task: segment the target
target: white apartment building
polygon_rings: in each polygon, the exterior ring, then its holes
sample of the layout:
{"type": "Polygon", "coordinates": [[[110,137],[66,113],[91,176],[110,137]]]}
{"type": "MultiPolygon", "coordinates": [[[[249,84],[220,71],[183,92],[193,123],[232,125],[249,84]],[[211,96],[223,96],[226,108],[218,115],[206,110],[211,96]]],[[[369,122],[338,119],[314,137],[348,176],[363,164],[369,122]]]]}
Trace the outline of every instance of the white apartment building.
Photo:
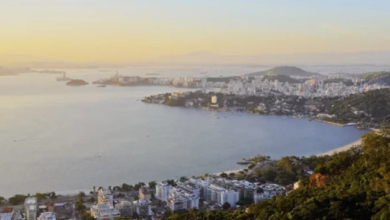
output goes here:
{"type": "Polygon", "coordinates": [[[118,210],[110,208],[109,204],[101,203],[94,205],[90,208],[91,214],[91,216],[97,219],[98,220],[105,220],[110,219],[108,220],[113,220],[118,217],[120,217],[120,213],[118,210]]]}
{"type": "Polygon", "coordinates": [[[160,200],[165,201],[167,201],[169,193],[169,189],[170,190],[172,186],[165,182],[158,182],[156,185],[156,190],[155,197],[160,200]]]}
{"type": "Polygon", "coordinates": [[[152,216],[153,214],[152,210],[151,209],[151,201],[147,200],[140,200],[142,199],[133,202],[134,211],[140,216],[152,216]]]}
{"type": "Polygon", "coordinates": [[[36,220],[37,218],[37,212],[38,208],[37,203],[37,198],[35,197],[29,197],[25,199],[25,204],[24,202],[26,216],[26,220],[36,220]]]}
{"type": "Polygon", "coordinates": [[[207,198],[208,194],[207,195],[208,190],[207,190],[210,184],[210,183],[201,179],[195,179],[191,178],[190,180],[189,178],[189,182],[193,183],[193,184],[198,186],[200,191],[199,197],[200,196],[202,198],[207,198]]]}
{"type": "Polygon", "coordinates": [[[216,202],[221,205],[222,205],[226,202],[228,202],[232,208],[236,207],[236,204],[239,200],[239,193],[237,190],[231,189],[226,189],[222,187],[218,186],[214,184],[210,184],[208,187],[207,192],[207,199],[205,199],[209,202],[214,201],[212,202],[216,202]]]}
{"type": "Polygon", "coordinates": [[[169,207],[173,211],[184,209],[188,210],[193,209],[199,209],[199,196],[195,194],[194,194],[190,191],[185,190],[179,187],[174,187],[170,190],[167,202],[169,207]]]}

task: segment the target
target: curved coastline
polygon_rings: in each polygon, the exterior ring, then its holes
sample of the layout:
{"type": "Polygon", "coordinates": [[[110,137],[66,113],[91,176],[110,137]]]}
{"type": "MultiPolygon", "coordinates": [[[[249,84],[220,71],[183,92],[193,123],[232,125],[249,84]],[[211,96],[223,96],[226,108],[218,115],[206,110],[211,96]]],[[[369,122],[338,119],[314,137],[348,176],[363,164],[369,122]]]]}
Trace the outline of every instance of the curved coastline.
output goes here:
{"type": "Polygon", "coordinates": [[[356,141],[351,143],[335,149],[329,151],[324,153],[317,154],[316,156],[326,156],[326,155],[330,156],[336,153],[337,153],[349,150],[350,149],[353,147],[360,145],[361,145],[362,140],[360,137],[360,139],[356,141]]]}

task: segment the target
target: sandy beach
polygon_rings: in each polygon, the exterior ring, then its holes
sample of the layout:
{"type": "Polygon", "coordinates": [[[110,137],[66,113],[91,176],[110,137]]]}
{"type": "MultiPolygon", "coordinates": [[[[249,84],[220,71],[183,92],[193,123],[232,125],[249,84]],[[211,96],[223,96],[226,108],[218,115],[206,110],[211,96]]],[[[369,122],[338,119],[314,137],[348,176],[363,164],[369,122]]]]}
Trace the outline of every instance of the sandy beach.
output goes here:
{"type": "Polygon", "coordinates": [[[336,153],[348,150],[353,147],[356,146],[360,145],[361,143],[361,139],[358,140],[354,142],[338,148],[332,150],[327,152],[316,155],[318,156],[333,155],[335,153],[336,153]]]}
{"type": "MultiPolygon", "coordinates": [[[[324,153],[318,154],[315,156],[322,156],[329,155],[329,156],[334,154],[335,153],[336,153],[348,150],[353,147],[357,146],[361,144],[361,139],[358,140],[354,142],[343,146],[332,150],[324,153]]],[[[242,170],[246,168],[246,167],[241,168],[243,169],[232,170],[220,172],[214,173],[216,175],[220,175],[222,173],[227,173],[225,174],[233,173],[237,173],[242,170]]]]}

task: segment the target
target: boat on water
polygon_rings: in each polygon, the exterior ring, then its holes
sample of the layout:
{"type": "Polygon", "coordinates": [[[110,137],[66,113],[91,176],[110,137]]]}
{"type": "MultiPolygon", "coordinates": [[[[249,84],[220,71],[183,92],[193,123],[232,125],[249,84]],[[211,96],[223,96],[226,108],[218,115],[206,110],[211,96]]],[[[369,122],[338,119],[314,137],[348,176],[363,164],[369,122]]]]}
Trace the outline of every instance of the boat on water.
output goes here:
{"type": "Polygon", "coordinates": [[[345,127],[356,126],[360,124],[358,123],[346,123],[348,124],[344,124],[343,127],[345,127]]]}

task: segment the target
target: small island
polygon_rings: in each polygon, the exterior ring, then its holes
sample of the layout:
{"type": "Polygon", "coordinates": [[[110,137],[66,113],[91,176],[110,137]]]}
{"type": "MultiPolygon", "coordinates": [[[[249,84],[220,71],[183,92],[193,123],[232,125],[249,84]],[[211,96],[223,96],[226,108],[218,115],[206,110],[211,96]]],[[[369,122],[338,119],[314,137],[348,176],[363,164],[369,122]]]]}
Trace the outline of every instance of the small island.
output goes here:
{"type": "Polygon", "coordinates": [[[89,83],[85,81],[80,79],[74,79],[70,80],[70,81],[66,83],[66,85],[71,86],[79,86],[86,85],[89,83]]]}

